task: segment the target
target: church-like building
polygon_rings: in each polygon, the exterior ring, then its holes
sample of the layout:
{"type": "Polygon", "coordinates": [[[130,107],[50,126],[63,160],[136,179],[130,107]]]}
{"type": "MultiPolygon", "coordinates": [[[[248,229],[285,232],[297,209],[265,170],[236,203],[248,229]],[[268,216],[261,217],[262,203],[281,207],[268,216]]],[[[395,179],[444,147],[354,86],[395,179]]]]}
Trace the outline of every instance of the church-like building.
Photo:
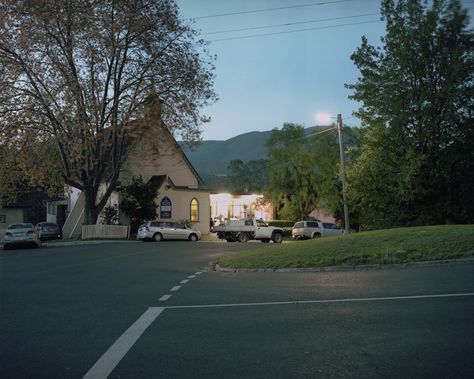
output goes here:
{"type": "MultiPolygon", "coordinates": [[[[158,196],[156,200],[158,207],[158,214],[156,219],[174,221],[189,221],[194,229],[198,230],[207,235],[210,231],[210,191],[203,186],[203,181],[190,162],[173,136],[166,128],[162,128],[158,135],[149,140],[142,140],[132,148],[124,164],[120,179],[121,183],[126,184],[133,177],[141,176],[144,181],[153,181],[158,189],[158,196]]],[[[62,225],[64,238],[79,237],[81,233],[84,216],[84,196],[77,188],[67,187],[64,199],[53,199],[47,203],[47,222],[57,222],[62,225]]],[[[119,210],[120,193],[113,192],[108,202],[108,206],[116,206],[119,210]]],[[[121,224],[129,224],[127,217],[123,214],[119,214],[121,224]]],[[[101,216],[97,222],[101,221],[101,216]]]]}

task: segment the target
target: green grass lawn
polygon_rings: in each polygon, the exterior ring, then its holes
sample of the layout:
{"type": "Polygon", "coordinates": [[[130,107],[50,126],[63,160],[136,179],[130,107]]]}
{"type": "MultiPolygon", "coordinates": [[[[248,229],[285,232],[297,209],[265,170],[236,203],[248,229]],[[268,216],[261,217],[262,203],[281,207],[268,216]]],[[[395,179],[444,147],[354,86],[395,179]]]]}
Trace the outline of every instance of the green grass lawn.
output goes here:
{"type": "Polygon", "coordinates": [[[253,250],[221,258],[217,263],[222,267],[231,268],[268,269],[314,267],[323,267],[337,265],[351,265],[388,264],[470,257],[474,256],[474,225],[443,225],[434,226],[403,228],[357,233],[334,237],[326,237],[318,239],[278,244],[273,244],[267,248],[253,250]]]}

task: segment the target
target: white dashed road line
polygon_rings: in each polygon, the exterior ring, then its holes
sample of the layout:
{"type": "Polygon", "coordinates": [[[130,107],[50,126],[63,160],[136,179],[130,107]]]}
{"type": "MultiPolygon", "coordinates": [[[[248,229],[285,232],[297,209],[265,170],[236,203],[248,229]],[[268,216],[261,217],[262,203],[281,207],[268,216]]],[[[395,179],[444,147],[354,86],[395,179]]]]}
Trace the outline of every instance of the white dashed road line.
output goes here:
{"type": "MultiPolygon", "coordinates": [[[[474,296],[474,291],[467,293],[436,294],[426,295],[400,296],[359,298],[326,299],[301,301],[265,302],[255,303],[247,303],[196,305],[182,306],[156,307],[150,307],[135,323],[130,326],[94,365],[86,374],[82,379],[106,379],[121,360],[144,332],[157,318],[166,309],[174,310],[185,309],[213,308],[234,307],[247,307],[260,306],[283,305],[331,303],[352,302],[391,301],[432,299],[462,297],[467,297],[474,296]]],[[[167,300],[172,295],[164,295],[159,301],[167,300]]]]}
{"type": "MultiPolygon", "coordinates": [[[[122,359],[143,333],[163,311],[166,307],[151,307],[130,326],[100,358],[82,379],[103,379],[107,378],[122,359]]],[[[180,284],[186,284],[197,275],[201,275],[203,272],[196,272],[195,274],[187,277],[188,279],[181,280],[180,284]]],[[[166,301],[173,296],[170,294],[166,294],[159,298],[160,303],[166,301]]],[[[183,287],[180,285],[171,287],[170,292],[176,292],[178,291],[183,287]]]]}
{"type": "Polygon", "coordinates": [[[93,366],[82,379],[104,379],[108,377],[121,360],[135,343],[144,332],[161,313],[165,309],[161,307],[151,307],[136,320],[116,341],[93,366]]]}
{"type": "Polygon", "coordinates": [[[166,301],[173,295],[166,294],[168,295],[164,295],[158,300],[161,301],[166,301]]]}

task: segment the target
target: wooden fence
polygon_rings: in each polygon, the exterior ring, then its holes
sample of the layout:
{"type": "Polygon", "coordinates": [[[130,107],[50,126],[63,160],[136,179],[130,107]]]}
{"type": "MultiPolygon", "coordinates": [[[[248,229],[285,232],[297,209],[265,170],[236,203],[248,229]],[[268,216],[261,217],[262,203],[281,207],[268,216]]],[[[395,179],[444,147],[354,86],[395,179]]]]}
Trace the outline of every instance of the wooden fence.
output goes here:
{"type": "Polygon", "coordinates": [[[130,228],[129,226],[117,225],[106,225],[99,224],[95,225],[82,225],[82,239],[125,239],[129,238],[130,228]]]}

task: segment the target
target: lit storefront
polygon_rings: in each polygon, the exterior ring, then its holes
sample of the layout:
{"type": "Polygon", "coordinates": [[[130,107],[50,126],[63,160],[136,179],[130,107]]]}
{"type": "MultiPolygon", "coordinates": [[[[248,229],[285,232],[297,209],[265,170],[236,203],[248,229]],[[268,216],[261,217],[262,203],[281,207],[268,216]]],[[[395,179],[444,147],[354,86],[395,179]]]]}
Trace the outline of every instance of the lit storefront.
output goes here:
{"type": "Polygon", "coordinates": [[[235,220],[253,218],[267,220],[272,220],[274,215],[272,202],[264,197],[263,195],[253,194],[240,194],[219,193],[210,195],[211,209],[211,217],[216,225],[223,223],[228,220],[235,220]]]}

